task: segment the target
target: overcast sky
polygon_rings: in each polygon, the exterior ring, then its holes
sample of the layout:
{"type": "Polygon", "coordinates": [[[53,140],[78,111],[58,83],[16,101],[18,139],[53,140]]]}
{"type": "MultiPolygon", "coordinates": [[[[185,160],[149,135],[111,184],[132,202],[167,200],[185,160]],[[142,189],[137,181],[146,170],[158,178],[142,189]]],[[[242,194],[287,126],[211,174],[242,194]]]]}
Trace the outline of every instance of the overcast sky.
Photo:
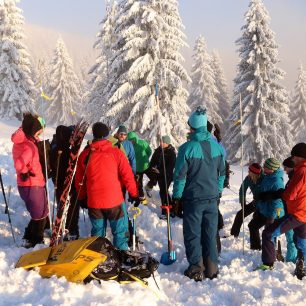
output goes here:
{"type": "MultiPolygon", "coordinates": [[[[249,0],[179,0],[179,9],[184,24],[188,42],[191,48],[183,51],[186,59],[186,67],[190,68],[192,51],[196,37],[201,34],[205,37],[209,49],[217,49],[221,56],[224,68],[230,87],[235,74],[238,59],[234,42],[242,35],[240,29],[244,22],[244,14],[248,8],[249,0]]],[[[84,41],[94,42],[95,36],[99,29],[99,23],[105,15],[105,0],[22,0],[19,5],[23,10],[27,24],[34,25],[61,33],[70,33],[75,37],[80,35],[80,44],[77,51],[87,50],[90,46],[84,46],[84,41]]],[[[293,87],[297,76],[297,68],[301,61],[306,67],[306,0],[263,0],[271,16],[271,28],[276,34],[276,39],[280,47],[279,52],[280,65],[287,73],[285,83],[290,91],[293,87]]],[[[48,36],[43,36],[39,39],[46,40],[48,36]]]]}

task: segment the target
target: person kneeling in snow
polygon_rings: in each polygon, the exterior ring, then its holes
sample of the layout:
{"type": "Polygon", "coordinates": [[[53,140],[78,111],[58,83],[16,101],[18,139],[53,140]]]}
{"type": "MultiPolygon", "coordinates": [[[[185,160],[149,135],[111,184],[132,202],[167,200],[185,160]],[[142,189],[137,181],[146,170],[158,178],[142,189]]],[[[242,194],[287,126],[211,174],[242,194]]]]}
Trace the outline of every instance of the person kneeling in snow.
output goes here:
{"type": "Polygon", "coordinates": [[[291,155],[295,165],[293,175],[284,191],[281,189],[273,193],[267,193],[261,194],[261,197],[266,199],[277,198],[277,197],[281,198],[285,201],[288,211],[288,215],[278,220],[264,229],[262,236],[263,241],[262,252],[262,260],[263,264],[257,268],[263,270],[272,269],[275,261],[275,239],[282,234],[287,232],[293,228],[295,238],[294,239],[298,252],[298,258],[296,264],[295,275],[301,280],[306,274],[304,263],[304,260],[306,256],[306,143],[299,143],[292,148],[291,155]]]}
{"type": "MultiPolygon", "coordinates": [[[[248,226],[250,233],[250,248],[253,250],[261,250],[261,242],[260,235],[259,231],[263,226],[268,225],[273,223],[275,219],[278,219],[284,216],[284,208],[283,203],[281,199],[269,200],[271,201],[260,200],[256,201],[256,210],[253,215],[253,217],[248,226]]],[[[260,192],[275,191],[281,188],[284,188],[283,176],[283,172],[280,168],[280,164],[278,160],[274,158],[268,158],[264,164],[264,172],[265,174],[262,180],[260,187],[260,192]]]]}
{"type": "Polygon", "coordinates": [[[113,238],[113,244],[119,249],[124,250],[128,250],[128,221],[126,208],[123,197],[121,183],[125,186],[131,197],[135,202],[139,202],[137,188],[132,169],[125,155],[120,149],[113,147],[111,142],[107,140],[109,133],[108,127],[104,123],[97,122],[92,127],[93,136],[94,138],[91,144],[81,153],[78,161],[75,179],[76,190],[80,192],[79,196],[80,200],[87,198],[88,213],[92,224],[91,236],[105,237],[107,220],[110,222],[113,238]]]}
{"type": "Polygon", "coordinates": [[[44,124],[42,119],[29,113],[24,115],[21,127],[12,135],[11,139],[14,144],[12,154],[13,152],[14,165],[17,175],[17,183],[20,196],[25,203],[26,207],[30,214],[31,219],[25,230],[24,236],[23,238],[25,241],[23,246],[27,248],[33,247],[39,243],[43,243],[43,235],[49,211],[47,202],[45,186],[45,180],[39,157],[39,152],[38,148],[39,136],[43,130],[42,124],[44,124]]]}
{"type": "Polygon", "coordinates": [[[206,111],[199,106],[196,111],[192,113],[188,121],[190,128],[190,140],[183,144],[179,149],[175,166],[174,177],[173,198],[176,200],[182,199],[183,205],[183,233],[187,259],[189,263],[189,268],[183,273],[188,277],[197,281],[201,281],[204,276],[211,279],[216,277],[218,272],[218,257],[216,239],[218,224],[218,205],[219,195],[223,190],[225,174],[225,163],[223,153],[218,143],[212,139],[211,135],[207,130],[207,120],[206,111]]]}

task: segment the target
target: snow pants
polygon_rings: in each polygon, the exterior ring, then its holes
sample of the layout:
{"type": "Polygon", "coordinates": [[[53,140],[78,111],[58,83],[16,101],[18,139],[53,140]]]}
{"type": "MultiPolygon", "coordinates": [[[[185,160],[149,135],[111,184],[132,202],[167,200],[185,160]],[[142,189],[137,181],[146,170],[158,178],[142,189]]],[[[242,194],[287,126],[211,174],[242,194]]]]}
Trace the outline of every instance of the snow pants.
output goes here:
{"type": "Polygon", "coordinates": [[[275,246],[276,238],[282,234],[287,232],[293,229],[294,235],[294,242],[296,247],[299,252],[303,254],[304,258],[306,258],[306,222],[302,222],[298,220],[292,215],[287,215],[283,217],[274,221],[274,223],[270,225],[265,228],[262,234],[262,260],[263,264],[271,265],[275,262],[276,258],[275,251],[275,246]]]}
{"type": "Polygon", "coordinates": [[[212,200],[183,200],[183,234],[187,260],[188,260],[190,267],[200,267],[204,272],[205,277],[212,278],[216,276],[218,272],[217,264],[218,262],[218,256],[216,238],[218,227],[218,210],[217,203],[218,199],[212,200]]]}
{"type": "MultiPolygon", "coordinates": [[[[238,237],[240,233],[240,231],[243,221],[243,211],[242,209],[238,211],[234,220],[234,222],[231,229],[231,235],[238,237]]],[[[255,200],[244,206],[244,216],[245,218],[256,211],[256,205],[255,200]]]]}
{"type": "Polygon", "coordinates": [[[113,208],[108,209],[104,209],[88,208],[88,212],[92,225],[91,236],[105,237],[106,233],[107,221],[109,221],[111,229],[113,236],[113,245],[122,250],[128,250],[128,217],[125,203],[122,204],[113,208]]]}

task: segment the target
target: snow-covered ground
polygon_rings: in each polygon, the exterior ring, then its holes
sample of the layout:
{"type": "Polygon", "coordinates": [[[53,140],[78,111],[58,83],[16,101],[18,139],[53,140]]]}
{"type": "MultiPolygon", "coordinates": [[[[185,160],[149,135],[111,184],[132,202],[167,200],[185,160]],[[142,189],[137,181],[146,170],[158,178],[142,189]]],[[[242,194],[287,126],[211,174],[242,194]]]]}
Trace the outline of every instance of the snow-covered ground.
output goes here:
{"type": "MultiPolygon", "coordinates": [[[[6,191],[12,186],[9,203],[13,228],[16,238],[16,245],[13,241],[7,216],[4,212],[5,208],[4,201],[0,192],[0,305],[140,305],[269,305],[305,305],[306,291],[306,280],[300,281],[292,275],[294,268],[294,264],[277,262],[273,271],[252,271],[261,261],[261,252],[249,250],[247,224],[250,217],[245,222],[246,233],[245,252],[242,251],[242,235],[238,240],[232,237],[222,238],[222,252],[220,258],[220,273],[217,279],[197,283],[183,276],[183,272],[187,265],[183,243],[182,222],[179,218],[172,219],[173,237],[177,254],[177,261],[168,267],[160,265],[156,277],[160,287],[160,292],[151,278],[149,282],[149,288],[144,288],[138,283],[120,285],[113,281],[99,283],[95,282],[85,285],[69,283],[63,278],[42,279],[35,270],[29,272],[14,267],[20,256],[28,251],[20,246],[24,229],[29,220],[29,216],[21,199],[18,194],[11,153],[12,144],[10,140],[10,136],[18,126],[18,121],[1,121],[0,122],[0,164],[6,191]]],[[[166,222],[159,219],[160,210],[157,190],[154,190],[153,199],[146,207],[142,206],[142,215],[137,219],[138,233],[144,244],[145,249],[149,251],[158,259],[167,248],[166,222]]],[[[240,207],[237,194],[241,180],[241,170],[237,167],[233,167],[234,174],[231,180],[231,188],[224,191],[220,208],[223,214],[225,222],[224,236],[228,234],[236,213],[240,207]]],[[[86,215],[85,222],[81,213],[80,224],[81,236],[89,236],[90,223],[86,215]]],[[[54,130],[47,128],[46,135],[51,137],[54,130]]],[[[283,250],[286,250],[283,237],[283,250]]],[[[38,245],[35,249],[42,247],[38,245]]]]}

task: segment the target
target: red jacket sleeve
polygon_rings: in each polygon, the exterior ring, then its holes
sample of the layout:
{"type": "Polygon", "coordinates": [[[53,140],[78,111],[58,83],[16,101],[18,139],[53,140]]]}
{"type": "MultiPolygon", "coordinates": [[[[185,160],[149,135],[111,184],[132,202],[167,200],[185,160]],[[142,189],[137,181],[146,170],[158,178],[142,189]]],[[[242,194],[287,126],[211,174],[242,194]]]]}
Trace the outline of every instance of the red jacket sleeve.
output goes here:
{"type": "Polygon", "coordinates": [[[89,149],[85,149],[80,155],[78,160],[77,165],[75,176],[75,185],[77,193],[79,193],[79,195],[78,199],[81,200],[85,199],[87,194],[86,189],[86,179],[84,179],[83,185],[81,185],[85,170],[86,167],[85,162],[86,157],[89,153],[89,149]]]}
{"type": "Polygon", "coordinates": [[[116,149],[115,154],[118,164],[118,168],[119,178],[120,180],[126,188],[131,197],[137,197],[138,195],[138,191],[137,186],[132,169],[128,161],[128,160],[122,151],[118,149],[116,149]]]}
{"type": "Polygon", "coordinates": [[[282,197],[284,201],[292,201],[296,199],[298,194],[302,189],[303,188],[305,188],[304,182],[305,180],[303,172],[296,172],[294,174],[285,190],[282,197]]]}

